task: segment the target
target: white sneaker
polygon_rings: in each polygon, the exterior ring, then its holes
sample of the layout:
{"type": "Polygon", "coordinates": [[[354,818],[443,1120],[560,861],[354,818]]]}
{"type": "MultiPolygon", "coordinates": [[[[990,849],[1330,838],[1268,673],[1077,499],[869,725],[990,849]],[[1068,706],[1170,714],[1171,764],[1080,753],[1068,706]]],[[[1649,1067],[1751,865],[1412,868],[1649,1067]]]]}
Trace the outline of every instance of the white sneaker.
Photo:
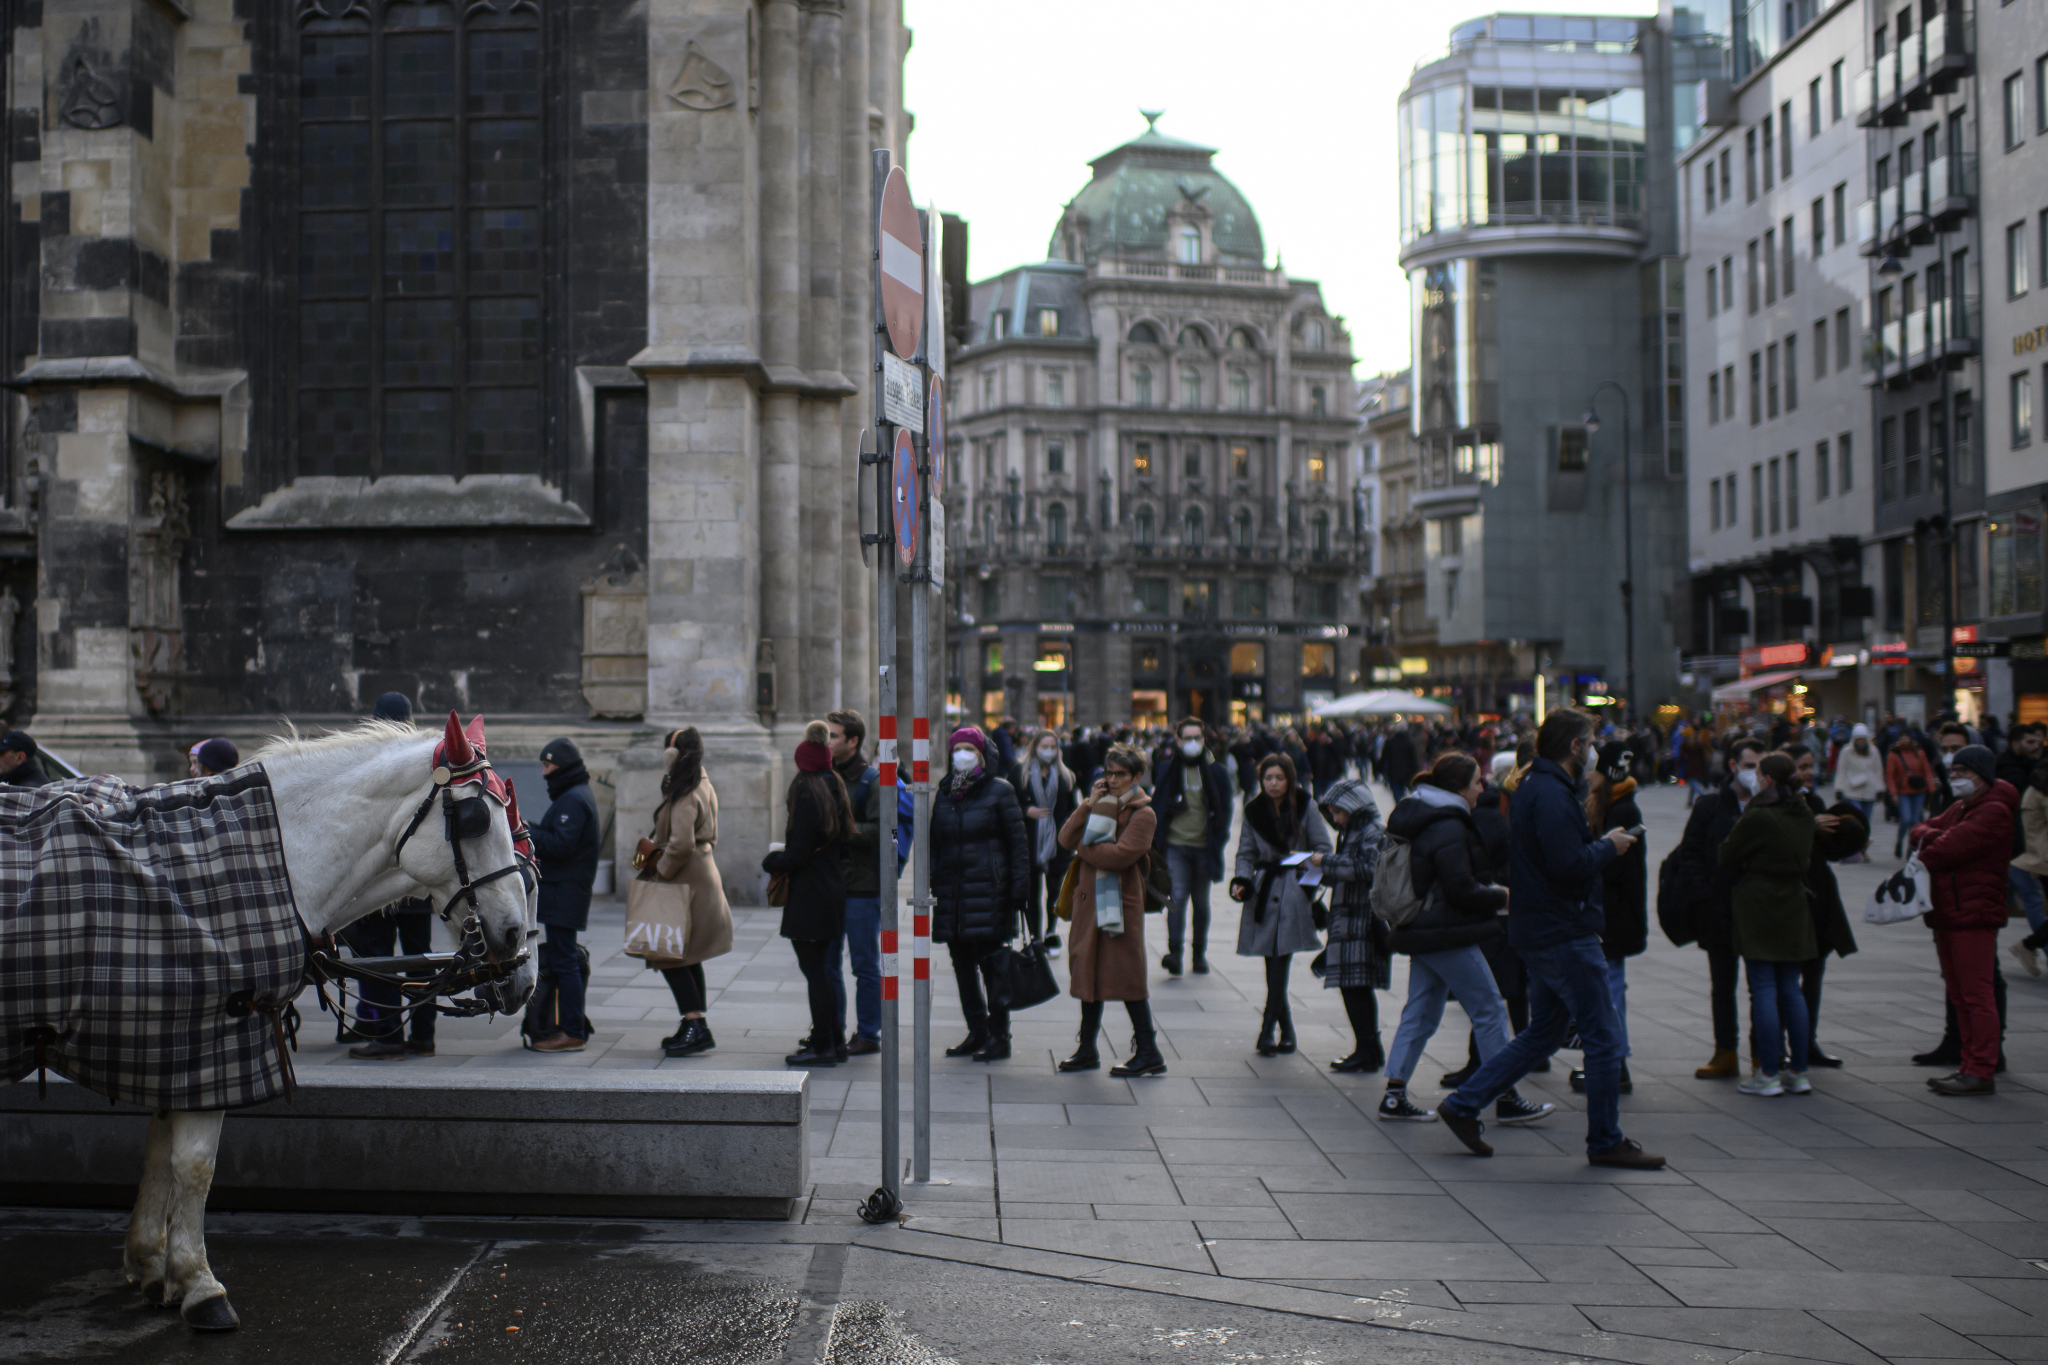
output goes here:
{"type": "Polygon", "coordinates": [[[1782,1083],[1784,1093],[1799,1095],[1811,1094],[1813,1088],[1806,1073],[1788,1071],[1783,1074],[1782,1083]]]}
{"type": "Polygon", "coordinates": [[[1758,1073],[1739,1082],[1738,1089],[1741,1093],[1763,1097],[1777,1097],[1787,1093],[1778,1076],[1758,1073]]]}
{"type": "Polygon", "coordinates": [[[2029,975],[2038,978],[2044,975],[2039,953],[2022,942],[2016,942],[2008,946],[2009,953],[2017,959],[2029,975]]]}

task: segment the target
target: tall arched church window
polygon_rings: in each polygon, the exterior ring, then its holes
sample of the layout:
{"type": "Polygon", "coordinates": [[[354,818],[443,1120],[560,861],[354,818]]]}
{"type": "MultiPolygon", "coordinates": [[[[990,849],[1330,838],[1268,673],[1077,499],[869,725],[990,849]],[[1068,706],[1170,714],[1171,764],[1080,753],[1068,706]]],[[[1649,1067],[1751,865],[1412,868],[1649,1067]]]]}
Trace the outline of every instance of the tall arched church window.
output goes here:
{"type": "Polygon", "coordinates": [[[545,147],[542,125],[542,31],[537,0],[400,0],[375,4],[299,0],[296,97],[296,373],[292,388],[299,475],[540,473],[546,422],[542,369],[546,296],[542,237],[545,147]]]}

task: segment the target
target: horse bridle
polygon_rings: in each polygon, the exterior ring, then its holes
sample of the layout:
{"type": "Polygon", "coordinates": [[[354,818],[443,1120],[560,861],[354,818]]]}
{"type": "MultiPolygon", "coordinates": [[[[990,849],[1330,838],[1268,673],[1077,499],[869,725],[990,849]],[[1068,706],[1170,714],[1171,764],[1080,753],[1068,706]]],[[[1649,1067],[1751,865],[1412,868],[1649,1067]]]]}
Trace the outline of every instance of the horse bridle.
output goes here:
{"type": "Polygon", "coordinates": [[[458,1017],[496,1011],[500,1002],[494,987],[510,979],[530,958],[524,947],[508,962],[498,960],[481,928],[477,889],[508,876],[519,875],[529,890],[539,879],[528,858],[516,852],[512,865],[473,879],[461,845],[464,839],[483,837],[489,830],[490,812],[485,795],[457,798],[453,789],[491,770],[488,761],[479,755],[464,765],[435,767],[432,786],[394,846],[394,863],[399,861],[405,844],[420,829],[438,799],[442,805],[445,831],[460,886],[438,913],[447,922],[457,901],[468,900],[460,930],[461,944],[455,953],[430,953],[387,958],[340,958],[328,944],[311,953],[308,975],[322,984],[321,1003],[327,1009],[324,981],[372,981],[398,988],[402,998],[413,997],[403,1008],[432,1008],[458,1017]],[[474,989],[479,997],[438,1005],[436,996],[452,996],[474,989]]]}

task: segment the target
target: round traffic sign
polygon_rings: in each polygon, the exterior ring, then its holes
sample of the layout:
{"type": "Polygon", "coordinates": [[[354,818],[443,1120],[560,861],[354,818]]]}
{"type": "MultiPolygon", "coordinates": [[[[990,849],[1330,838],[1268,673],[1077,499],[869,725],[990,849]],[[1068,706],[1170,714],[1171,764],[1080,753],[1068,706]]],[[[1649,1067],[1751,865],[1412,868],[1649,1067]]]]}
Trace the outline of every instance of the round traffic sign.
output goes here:
{"type": "Polygon", "coordinates": [[[935,497],[943,497],[946,451],[944,425],[944,381],[941,376],[932,375],[928,385],[926,423],[927,450],[929,454],[931,495],[935,497]]]}
{"type": "Polygon", "coordinates": [[[879,285],[888,342],[893,353],[907,360],[915,354],[923,329],[925,261],[918,219],[902,168],[892,168],[885,181],[877,227],[879,255],[879,285]]]}
{"type": "Polygon", "coordinates": [[[893,461],[893,519],[899,560],[906,569],[913,565],[917,555],[921,530],[917,472],[911,434],[907,429],[897,428],[893,461]]]}

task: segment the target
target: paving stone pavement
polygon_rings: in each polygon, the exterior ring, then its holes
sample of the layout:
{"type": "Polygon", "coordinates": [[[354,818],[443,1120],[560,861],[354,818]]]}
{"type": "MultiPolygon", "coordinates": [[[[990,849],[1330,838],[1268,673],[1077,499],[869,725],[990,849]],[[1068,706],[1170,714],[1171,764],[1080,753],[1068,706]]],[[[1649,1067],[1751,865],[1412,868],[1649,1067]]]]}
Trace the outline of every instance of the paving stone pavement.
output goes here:
{"type": "MultiPolygon", "coordinates": [[[[1066,997],[1017,1015],[1014,1058],[994,1066],[934,1057],[932,1083],[933,1176],[946,1183],[906,1187],[909,1218],[901,1228],[861,1229],[852,1211],[878,1182],[880,1096],[875,1058],[814,1074],[812,1192],[796,1234],[981,1266],[1621,1361],[2048,1359],[2048,983],[2016,972],[2003,947],[2024,932],[2022,920],[2001,937],[2010,990],[2009,1072],[1992,1099],[1941,1100],[1907,1058],[1940,1036],[1943,992],[1927,931],[1916,925],[1865,927],[1857,916],[1864,895],[1893,865],[1882,824],[1875,861],[1839,869],[1862,952],[1829,965],[1820,1036],[1848,1062],[1841,1071],[1815,1071],[1813,1096],[1763,1100],[1691,1076],[1710,1050],[1705,963],[1697,949],[1653,948],[1628,964],[1634,1093],[1622,1102],[1628,1134],[1671,1158],[1654,1174],[1598,1170],[1585,1165],[1579,1098],[1569,1093],[1564,1070],[1531,1077],[1522,1091],[1560,1111],[1533,1128],[1494,1129],[1491,1161],[1465,1155],[1440,1124],[1381,1124],[1372,1117],[1380,1076],[1337,1076],[1324,1063],[1348,1051],[1349,1035],[1335,991],[1327,991],[1297,962],[1292,995],[1301,1051],[1266,1059],[1252,1052],[1263,985],[1260,963],[1233,956],[1237,910],[1217,889],[1214,972],[1171,980],[1155,966],[1153,1003],[1167,1077],[1124,1081],[1101,1072],[1066,1076],[1052,1070],[1072,1050],[1077,1008],[1066,997]]],[[[400,1063],[355,1063],[317,1042],[299,1064],[774,1068],[808,1026],[804,989],[774,910],[737,912],[734,952],[707,964],[713,1054],[671,1063],[658,1057],[676,1015],[663,982],[618,953],[622,908],[600,902],[591,936],[593,1045],[582,1055],[544,1056],[520,1051],[505,1021],[442,1020],[439,1056],[400,1063]]],[[[1434,1105],[1436,1076],[1464,1060],[1464,1016],[1453,1007],[1415,1079],[1418,1103],[1434,1105]]],[[[1686,814],[1677,788],[1653,788],[1643,799],[1653,864],[1675,843],[1686,814]]],[[[943,947],[934,958],[934,1051],[964,1032],[943,947]]],[[[1382,995],[1383,1038],[1390,1040],[1406,980],[1382,995]]],[[[1113,1006],[1107,1022],[1117,1047],[1128,1026],[1113,1006]]],[[[909,1151],[909,1060],[901,1099],[909,1151]]],[[[1155,960],[1164,926],[1148,922],[1155,960]]]]}

